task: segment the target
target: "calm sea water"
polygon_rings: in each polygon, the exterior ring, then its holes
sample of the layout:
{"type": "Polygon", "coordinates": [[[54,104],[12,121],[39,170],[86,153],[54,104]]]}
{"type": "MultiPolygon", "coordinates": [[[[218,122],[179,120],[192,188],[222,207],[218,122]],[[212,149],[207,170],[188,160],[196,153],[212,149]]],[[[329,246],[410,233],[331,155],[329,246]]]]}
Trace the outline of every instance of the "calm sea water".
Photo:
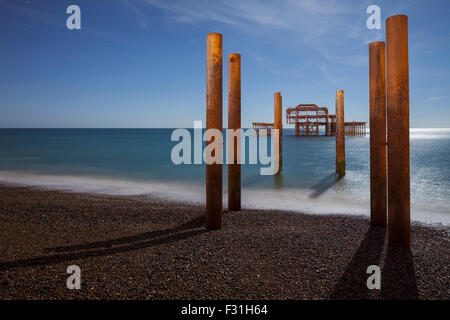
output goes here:
{"type": "MultiPolygon", "coordinates": [[[[200,203],[204,202],[205,165],[174,165],[171,160],[171,151],[176,142],[170,140],[172,129],[0,129],[0,182],[42,186],[60,189],[113,194],[151,194],[166,198],[200,203]]],[[[335,137],[295,137],[293,130],[285,129],[283,140],[283,174],[279,176],[261,176],[259,172],[261,165],[242,165],[243,207],[252,208],[276,208],[316,214],[348,214],[369,215],[369,137],[346,137],[347,176],[337,182],[334,175],[335,165],[335,137]]],[[[411,129],[411,196],[412,218],[418,221],[450,225],[450,129],[411,129]]],[[[224,206],[226,202],[226,168],[224,164],[224,206]]]]}

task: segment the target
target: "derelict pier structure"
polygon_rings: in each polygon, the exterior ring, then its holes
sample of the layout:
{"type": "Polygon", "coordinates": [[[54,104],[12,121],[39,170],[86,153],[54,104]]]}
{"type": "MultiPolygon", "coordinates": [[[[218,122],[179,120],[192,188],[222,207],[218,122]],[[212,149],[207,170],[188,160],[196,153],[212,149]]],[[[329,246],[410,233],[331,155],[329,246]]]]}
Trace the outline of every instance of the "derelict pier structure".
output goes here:
{"type": "MultiPolygon", "coordinates": [[[[302,135],[305,136],[320,136],[320,128],[323,127],[324,136],[334,136],[336,133],[336,115],[330,114],[327,107],[319,107],[315,104],[300,104],[295,107],[286,109],[286,124],[294,124],[295,128],[295,135],[298,136],[302,135]]],[[[353,121],[344,123],[345,131],[345,135],[365,135],[366,131],[366,122],[357,122],[353,121]]]]}

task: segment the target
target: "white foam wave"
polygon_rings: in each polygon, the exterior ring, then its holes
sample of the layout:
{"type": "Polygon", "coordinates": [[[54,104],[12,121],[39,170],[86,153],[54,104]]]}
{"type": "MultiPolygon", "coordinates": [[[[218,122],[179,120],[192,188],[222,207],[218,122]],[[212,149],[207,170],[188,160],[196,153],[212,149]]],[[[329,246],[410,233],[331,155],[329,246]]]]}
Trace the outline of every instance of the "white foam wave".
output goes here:
{"type": "MultiPolygon", "coordinates": [[[[143,182],[106,178],[33,174],[0,171],[0,183],[27,186],[35,186],[43,188],[76,192],[104,194],[109,195],[149,195],[169,200],[186,202],[196,204],[204,204],[205,198],[205,187],[200,185],[187,184],[156,181],[143,182]]],[[[312,197],[313,191],[306,189],[285,189],[281,190],[253,189],[246,188],[242,190],[242,198],[243,208],[252,209],[273,209],[299,212],[309,214],[337,214],[369,216],[370,212],[369,201],[364,198],[360,198],[333,189],[329,189],[317,198],[312,197]]],[[[450,226],[450,215],[445,209],[420,207],[412,205],[411,216],[413,220],[429,224],[440,224],[446,226],[450,226]]],[[[224,192],[224,207],[227,202],[227,194],[224,192]]]]}
{"type": "Polygon", "coordinates": [[[410,131],[410,139],[446,139],[450,138],[450,128],[411,128],[410,131]]]}

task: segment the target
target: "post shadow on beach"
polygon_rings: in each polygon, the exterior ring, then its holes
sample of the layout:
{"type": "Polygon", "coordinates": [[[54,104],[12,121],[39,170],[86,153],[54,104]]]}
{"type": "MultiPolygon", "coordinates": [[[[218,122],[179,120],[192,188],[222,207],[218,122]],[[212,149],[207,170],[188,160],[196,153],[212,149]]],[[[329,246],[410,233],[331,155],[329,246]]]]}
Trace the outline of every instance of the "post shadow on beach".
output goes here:
{"type": "Polygon", "coordinates": [[[358,249],[347,266],[342,276],[336,285],[330,296],[330,299],[369,299],[377,295],[382,299],[392,300],[397,299],[418,299],[418,293],[411,251],[408,249],[387,247],[383,270],[381,270],[381,292],[378,290],[369,290],[367,287],[367,280],[370,275],[366,273],[368,266],[373,265],[381,266],[382,262],[381,260],[386,237],[386,228],[370,226],[358,249]]]}
{"type": "Polygon", "coordinates": [[[56,264],[61,262],[90,257],[104,256],[166,244],[185,239],[207,232],[204,227],[205,223],[205,216],[201,215],[196,217],[185,223],[173,228],[143,233],[131,236],[108,240],[51,248],[46,249],[45,252],[58,252],[56,254],[27,259],[5,262],[0,262],[0,271],[7,270],[13,268],[39,266],[56,264]]]}
{"type": "Polygon", "coordinates": [[[309,196],[309,198],[314,199],[319,197],[325,192],[329,189],[339,180],[336,175],[335,173],[331,174],[330,174],[325,177],[312,187],[313,191],[309,196]]]}
{"type": "Polygon", "coordinates": [[[382,271],[382,276],[381,295],[383,299],[392,300],[414,300],[419,298],[414,264],[412,254],[409,249],[388,247],[385,260],[384,268],[382,271]]]}
{"type": "MultiPolygon", "coordinates": [[[[382,227],[376,227],[370,226],[358,249],[347,266],[341,278],[337,283],[330,296],[330,299],[368,299],[370,291],[367,287],[366,282],[368,276],[366,272],[368,266],[373,265],[380,265],[381,257],[386,236],[386,228],[382,227]]],[[[382,276],[382,286],[383,284],[383,274],[382,276]]]]}

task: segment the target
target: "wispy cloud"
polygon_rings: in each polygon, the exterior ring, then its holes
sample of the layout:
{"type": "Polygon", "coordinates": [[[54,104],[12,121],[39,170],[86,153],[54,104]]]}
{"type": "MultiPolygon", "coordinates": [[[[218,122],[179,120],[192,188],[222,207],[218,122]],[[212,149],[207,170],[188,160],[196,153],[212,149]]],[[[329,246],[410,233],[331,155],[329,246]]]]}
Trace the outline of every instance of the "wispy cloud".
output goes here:
{"type": "MultiPolygon", "coordinates": [[[[132,5],[139,18],[147,16],[151,10],[163,10],[166,20],[178,24],[203,24],[216,30],[221,24],[274,44],[279,47],[284,44],[289,52],[305,52],[305,49],[312,52],[312,62],[326,81],[333,82],[333,77],[322,71],[332,69],[331,64],[349,68],[366,68],[368,61],[368,44],[373,41],[379,41],[383,39],[385,30],[369,30],[366,26],[367,15],[366,10],[370,1],[308,0],[282,0],[272,1],[250,0],[151,0],[124,0],[132,5]]],[[[271,60],[264,56],[264,52],[253,53],[253,58],[260,63],[271,60]]],[[[265,62],[266,68],[277,74],[283,71],[265,62]]],[[[412,5],[407,1],[399,0],[398,5],[412,5]]],[[[388,12],[382,10],[382,19],[388,12]]]]}
{"type": "Polygon", "coordinates": [[[338,22],[334,17],[341,14],[349,13],[350,9],[341,2],[334,0],[289,0],[266,2],[268,1],[248,0],[244,1],[240,0],[215,1],[199,0],[186,1],[180,0],[170,1],[164,0],[146,0],[142,1],[135,1],[136,5],[144,3],[165,10],[170,14],[169,18],[176,22],[186,23],[216,22],[241,27],[245,27],[247,31],[251,30],[255,27],[263,27],[278,28],[295,32],[304,33],[315,35],[322,34],[328,30],[332,25],[338,22]]]}
{"type": "Polygon", "coordinates": [[[341,52],[348,50],[349,43],[360,45],[366,45],[371,41],[381,40],[382,32],[376,31],[369,32],[365,25],[365,3],[351,4],[347,2],[332,0],[285,0],[281,1],[239,0],[219,0],[215,1],[201,0],[171,0],[124,0],[128,3],[132,4],[139,17],[145,17],[145,11],[156,8],[165,11],[169,20],[176,23],[196,24],[203,23],[217,23],[239,28],[238,30],[257,36],[268,38],[273,40],[282,36],[285,39],[289,37],[295,38],[299,45],[308,47],[330,62],[351,66],[361,66],[367,61],[366,52],[349,55],[341,52]],[[338,40],[343,38],[347,42],[338,40]]]}
{"type": "Polygon", "coordinates": [[[427,102],[432,102],[441,100],[445,98],[444,96],[432,96],[430,97],[425,99],[424,101],[427,102]]]}
{"type": "Polygon", "coordinates": [[[125,6],[136,14],[138,19],[139,25],[144,29],[148,29],[150,22],[151,22],[148,15],[139,7],[129,0],[122,0],[122,2],[125,6]]]}

